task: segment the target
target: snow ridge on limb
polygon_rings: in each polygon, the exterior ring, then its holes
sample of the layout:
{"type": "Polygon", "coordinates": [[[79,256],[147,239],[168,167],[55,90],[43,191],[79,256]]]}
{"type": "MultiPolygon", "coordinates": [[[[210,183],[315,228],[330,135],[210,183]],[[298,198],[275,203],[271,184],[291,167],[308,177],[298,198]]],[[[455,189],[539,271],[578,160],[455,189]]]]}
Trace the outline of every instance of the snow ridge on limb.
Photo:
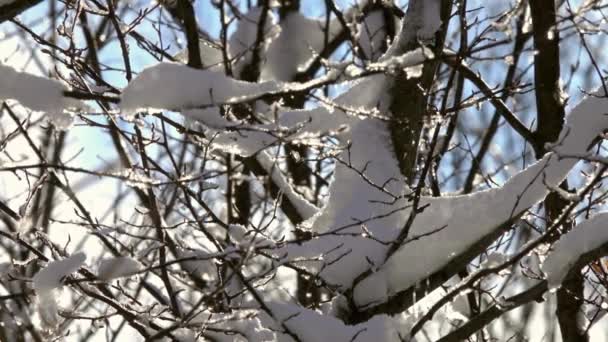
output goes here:
{"type": "Polygon", "coordinates": [[[65,259],[49,262],[46,266],[34,275],[33,280],[34,287],[37,292],[46,292],[61,286],[62,279],[79,269],[86,259],[85,253],[77,253],[65,259]]]}
{"type": "MultiPolygon", "coordinates": [[[[258,27],[263,17],[263,7],[253,7],[239,20],[236,31],[230,37],[228,44],[228,52],[230,57],[234,59],[232,63],[234,75],[240,75],[243,69],[246,65],[250,64],[254,54],[253,51],[256,47],[256,42],[258,34],[258,27]]],[[[260,47],[260,55],[265,55],[271,41],[279,35],[280,29],[275,23],[276,19],[274,14],[271,10],[267,10],[265,14],[264,27],[264,37],[260,47]]]]}
{"type": "Polygon", "coordinates": [[[608,99],[595,96],[589,96],[576,106],[567,118],[567,122],[558,140],[543,158],[510,179],[501,187],[462,196],[448,196],[439,198],[423,197],[420,206],[427,206],[425,210],[417,216],[410,230],[410,236],[419,236],[441,227],[446,227],[423,239],[412,241],[404,245],[377,271],[359,283],[354,290],[355,298],[358,305],[363,307],[384,302],[391,296],[412,286],[434,273],[440,270],[452,260],[462,254],[478,241],[491,234],[530,207],[541,201],[548,193],[551,187],[558,186],[579,159],[559,157],[584,154],[595,137],[608,127],[608,117],[605,112],[608,107],[608,99]],[[437,253],[437,250],[445,251],[445,254],[437,253]],[[381,288],[380,284],[386,284],[386,288],[381,288]]]}
{"type": "Polygon", "coordinates": [[[257,155],[257,159],[261,165],[274,182],[280,188],[284,195],[288,197],[298,211],[303,220],[306,220],[315,215],[318,209],[295,191],[291,185],[274,162],[269,154],[265,152],[262,152],[257,155]]]}
{"type": "Polygon", "coordinates": [[[0,100],[14,99],[18,101],[24,106],[36,111],[54,113],[61,112],[67,108],[80,106],[80,102],[64,96],[64,92],[69,90],[64,84],[58,81],[18,71],[11,67],[0,64],[0,100]]]}
{"type": "Polygon", "coordinates": [[[141,268],[141,264],[136,260],[130,257],[112,257],[110,258],[106,258],[102,260],[99,266],[97,275],[99,279],[105,280],[109,280],[113,279],[132,275],[138,272],[141,268]]]}
{"type": "Polygon", "coordinates": [[[230,78],[221,72],[206,70],[196,70],[180,64],[172,63],[159,63],[143,70],[123,91],[120,106],[122,110],[128,113],[134,112],[141,108],[176,109],[183,109],[223,104],[231,102],[237,102],[244,97],[256,97],[279,90],[280,86],[275,82],[253,83],[245,82],[230,78]]]}
{"type": "Polygon", "coordinates": [[[602,212],[587,220],[580,223],[565,235],[554,245],[553,250],[544,262],[541,267],[546,276],[549,290],[554,290],[559,288],[573,266],[577,264],[581,256],[597,249],[608,243],[608,212],[602,212]]]}
{"type": "Polygon", "coordinates": [[[56,328],[59,319],[58,312],[58,306],[55,294],[55,289],[61,287],[63,279],[76,271],[83,265],[86,258],[85,253],[77,253],[65,259],[50,262],[33,276],[33,284],[37,297],[37,301],[38,317],[42,325],[51,328],[56,328]]]}
{"type": "MultiPolygon", "coordinates": [[[[315,54],[320,54],[325,44],[324,21],[308,18],[296,11],[291,13],[280,23],[281,31],[277,38],[269,45],[266,57],[266,62],[263,66],[261,76],[261,80],[270,80],[272,79],[282,81],[292,80],[301,67],[305,67],[307,63],[313,58],[315,54]],[[284,61],[290,61],[288,64],[284,61]]],[[[331,23],[328,31],[329,35],[328,39],[331,40],[339,34],[341,27],[335,18],[331,23]]]]}
{"type": "MultiPolygon", "coordinates": [[[[301,306],[291,304],[273,303],[268,303],[267,306],[275,317],[276,321],[284,323],[282,325],[302,341],[311,342],[342,341],[400,341],[402,337],[407,335],[412,323],[409,319],[402,317],[392,317],[385,315],[378,315],[366,322],[355,325],[347,325],[339,319],[326,314],[322,314],[314,310],[302,308],[301,306]]],[[[292,339],[286,334],[278,335],[280,341],[291,341],[292,339]]],[[[281,327],[277,326],[272,330],[281,331],[281,327]]]]}

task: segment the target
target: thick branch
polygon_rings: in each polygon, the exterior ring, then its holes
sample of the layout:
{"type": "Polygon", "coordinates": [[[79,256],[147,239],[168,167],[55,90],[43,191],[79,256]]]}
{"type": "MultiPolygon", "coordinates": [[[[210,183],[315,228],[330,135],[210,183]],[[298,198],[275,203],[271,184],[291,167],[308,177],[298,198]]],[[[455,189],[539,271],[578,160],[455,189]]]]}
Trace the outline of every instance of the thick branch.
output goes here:
{"type": "Polygon", "coordinates": [[[0,24],[6,21],[11,19],[32,7],[42,2],[42,0],[14,0],[14,1],[3,6],[0,6],[0,24]]]}

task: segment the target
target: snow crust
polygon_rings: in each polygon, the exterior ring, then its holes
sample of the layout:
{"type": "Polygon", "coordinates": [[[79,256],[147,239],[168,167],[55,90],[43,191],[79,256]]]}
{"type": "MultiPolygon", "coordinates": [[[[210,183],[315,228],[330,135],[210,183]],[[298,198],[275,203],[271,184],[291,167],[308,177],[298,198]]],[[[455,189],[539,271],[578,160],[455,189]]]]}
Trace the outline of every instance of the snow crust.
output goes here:
{"type": "Polygon", "coordinates": [[[130,257],[113,257],[101,260],[99,265],[97,277],[103,280],[109,280],[122,277],[129,276],[141,270],[141,264],[134,259],[130,257]]]}
{"type": "Polygon", "coordinates": [[[559,288],[570,270],[582,255],[600,247],[608,242],[608,213],[604,212],[596,215],[590,219],[582,222],[565,235],[555,244],[554,249],[549,255],[542,265],[542,269],[546,276],[549,289],[552,290],[559,288]]]}

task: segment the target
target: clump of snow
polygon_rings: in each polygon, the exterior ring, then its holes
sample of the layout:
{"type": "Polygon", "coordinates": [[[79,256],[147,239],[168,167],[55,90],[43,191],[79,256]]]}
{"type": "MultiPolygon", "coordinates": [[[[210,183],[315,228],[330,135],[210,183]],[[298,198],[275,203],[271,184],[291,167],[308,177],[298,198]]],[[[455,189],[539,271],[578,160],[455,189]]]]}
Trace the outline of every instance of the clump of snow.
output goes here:
{"type": "Polygon", "coordinates": [[[421,47],[401,55],[383,59],[383,61],[369,64],[367,68],[369,70],[384,70],[389,71],[405,69],[408,78],[413,78],[420,77],[422,72],[423,62],[429,59],[433,59],[434,55],[432,51],[425,47],[421,47]]]}
{"type": "Polygon", "coordinates": [[[65,259],[50,262],[43,268],[39,272],[34,275],[33,280],[34,287],[37,292],[46,292],[61,286],[63,278],[64,278],[79,269],[86,259],[85,253],[79,252],[65,259]]]}
{"type": "Polygon", "coordinates": [[[49,262],[47,265],[34,275],[33,280],[34,289],[36,290],[38,315],[41,324],[46,327],[53,328],[57,326],[59,318],[58,314],[57,293],[57,288],[61,286],[63,279],[78,270],[84,262],[86,258],[85,253],[77,253],[65,259],[49,262]]]}
{"type": "Polygon", "coordinates": [[[576,264],[580,257],[586,253],[598,248],[608,242],[608,213],[601,213],[579,224],[566,234],[555,244],[554,249],[549,255],[542,265],[542,269],[546,276],[548,287],[551,290],[559,288],[570,270],[576,264]]]}
{"type": "Polygon", "coordinates": [[[177,249],[176,257],[180,259],[191,259],[193,260],[182,261],[180,264],[186,271],[195,275],[199,275],[203,279],[209,281],[213,280],[217,275],[216,267],[213,261],[214,255],[209,251],[205,249],[191,250],[177,249]]]}
{"type": "Polygon", "coordinates": [[[40,322],[41,326],[48,328],[54,328],[58,325],[59,321],[59,317],[58,312],[59,307],[56,299],[57,295],[57,290],[48,290],[50,291],[43,292],[38,295],[36,304],[37,310],[37,316],[40,322]]]}
{"type": "Polygon", "coordinates": [[[417,41],[426,41],[432,39],[441,26],[442,22],[440,16],[441,0],[427,0],[423,1],[411,1],[406,13],[406,16],[403,21],[404,23],[400,29],[395,41],[383,57],[393,56],[398,55],[408,50],[408,46],[417,41]]]}
{"type": "MultiPolygon", "coordinates": [[[[288,246],[285,251],[290,258],[317,258],[317,260],[309,260],[302,264],[314,271],[321,271],[320,276],[329,283],[346,288],[350,287],[355,277],[373,265],[380,266],[384,259],[386,245],[382,242],[390,241],[396,237],[395,228],[404,222],[402,215],[407,206],[405,196],[410,192],[399,170],[398,163],[390,146],[390,133],[386,123],[373,117],[360,120],[352,120],[348,123],[351,128],[341,139],[351,144],[340,153],[334,173],[334,180],[329,189],[330,193],[327,205],[306,224],[317,234],[326,234],[322,238],[310,240],[303,244],[288,246]]],[[[368,79],[346,93],[340,100],[359,98],[354,101],[363,106],[363,101],[369,101],[366,108],[382,99],[386,82],[383,76],[368,79]]],[[[374,282],[373,289],[382,289],[382,281],[374,282]]]]}
{"type": "MultiPolygon", "coordinates": [[[[355,325],[346,325],[340,320],[334,317],[322,314],[316,311],[290,304],[274,303],[266,304],[274,316],[275,320],[281,322],[282,326],[275,325],[273,330],[281,331],[287,329],[301,341],[314,342],[339,341],[400,341],[403,337],[408,335],[408,331],[411,326],[411,322],[399,316],[393,318],[387,315],[377,315],[366,322],[355,325]]],[[[280,336],[287,341],[292,341],[289,335],[285,333],[280,336]]]]}
{"type": "MultiPolygon", "coordinates": [[[[248,65],[251,61],[253,56],[253,51],[255,47],[258,34],[258,26],[261,21],[263,12],[261,7],[254,7],[245,15],[240,19],[236,30],[231,36],[228,43],[228,50],[230,57],[234,59],[233,64],[232,62],[234,75],[240,75],[244,66],[248,65]]],[[[276,19],[274,14],[269,9],[266,13],[263,30],[264,34],[261,46],[259,47],[261,56],[265,55],[265,53],[272,39],[277,36],[280,30],[275,24],[276,19]]]]}
{"type": "Polygon", "coordinates": [[[120,107],[126,113],[132,113],[141,108],[183,109],[208,106],[234,102],[244,97],[254,97],[278,90],[280,86],[274,82],[252,83],[237,80],[226,76],[222,71],[198,70],[182,65],[174,63],[159,63],[142,71],[122,92],[120,107]]]}
{"type": "MultiPolygon", "coordinates": [[[[386,79],[384,75],[378,74],[363,78],[357,82],[353,82],[350,89],[333,100],[327,100],[327,104],[313,109],[303,110],[296,110],[279,108],[275,111],[278,123],[272,124],[249,125],[237,122],[231,122],[221,116],[217,107],[187,109],[182,111],[186,118],[199,121],[208,127],[207,135],[211,141],[212,146],[226,152],[233,153],[243,156],[250,156],[278,143],[304,139],[318,138],[327,133],[342,133],[347,140],[349,135],[348,130],[351,125],[360,120],[359,116],[371,115],[377,111],[375,100],[381,97],[385,88],[383,83],[386,79]]],[[[200,96],[194,99],[200,100],[200,96]]]]}
{"type": "MultiPolygon", "coordinates": [[[[205,40],[199,40],[199,49],[202,62],[205,69],[218,70],[224,70],[223,67],[224,62],[221,49],[218,47],[213,45],[205,40]]],[[[174,56],[175,60],[186,64],[188,60],[188,52],[187,48],[181,51],[174,56]]]]}
{"type": "Polygon", "coordinates": [[[417,33],[418,38],[422,40],[432,39],[434,35],[439,29],[442,23],[440,15],[441,0],[427,0],[425,1],[418,1],[413,3],[422,5],[421,16],[417,18],[420,22],[420,27],[417,33]]]}
{"type": "Polygon", "coordinates": [[[210,329],[205,329],[205,336],[214,341],[222,342],[245,341],[276,341],[275,333],[262,326],[255,310],[234,310],[232,314],[215,313],[207,311],[200,312],[188,322],[192,324],[202,324],[210,329]]]}
{"type": "Polygon", "coordinates": [[[63,111],[68,108],[81,106],[79,101],[64,96],[64,91],[69,89],[58,81],[18,71],[11,67],[0,64],[0,100],[6,100],[11,99],[16,100],[24,106],[36,111],[41,111],[50,114],[52,120],[55,115],[64,122],[65,120],[65,115],[63,111]]]}
{"type": "Polygon", "coordinates": [[[305,220],[309,219],[317,213],[318,209],[298,193],[294,191],[293,187],[287,180],[279,168],[274,163],[271,157],[265,152],[258,154],[257,159],[272,179],[274,184],[276,184],[295,207],[301,217],[305,220]]]}
{"type": "MultiPolygon", "coordinates": [[[[358,37],[357,42],[363,53],[369,60],[374,61],[378,59],[383,52],[383,47],[387,38],[387,32],[384,14],[382,10],[374,10],[366,16],[358,26],[358,37]]],[[[396,18],[393,18],[393,23],[388,23],[394,25],[396,32],[399,32],[401,21],[396,18]]]]}
{"type": "MultiPolygon", "coordinates": [[[[321,53],[325,43],[324,20],[320,20],[308,18],[296,11],[291,13],[280,22],[281,31],[278,37],[270,44],[266,57],[266,62],[262,70],[261,77],[262,80],[272,80],[291,81],[298,71],[308,63],[315,55],[321,53]]],[[[330,40],[336,36],[341,28],[339,23],[335,21],[330,23],[329,36],[330,40]]]]}
{"type": "Polygon", "coordinates": [[[114,257],[101,260],[99,265],[98,272],[97,276],[102,280],[110,280],[116,278],[128,276],[135,274],[141,270],[141,266],[139,262],[132,258],[128,257],[114,257]]]}

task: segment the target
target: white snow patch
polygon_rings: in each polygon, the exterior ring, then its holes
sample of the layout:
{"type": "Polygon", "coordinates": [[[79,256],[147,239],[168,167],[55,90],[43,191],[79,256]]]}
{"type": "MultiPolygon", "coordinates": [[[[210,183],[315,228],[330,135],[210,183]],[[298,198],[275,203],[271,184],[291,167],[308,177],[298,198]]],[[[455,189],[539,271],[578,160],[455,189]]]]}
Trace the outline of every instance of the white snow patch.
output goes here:
{"type": "Polygon", "coordinates": [[[294,190],[292,185],[287,180],[281,171],[271,158],[265,151],[257,155],[257,159],[261,165],[271,177],[273,181],[294,206],[302,218],[306,220],[313,216],[317,213],[318,209],[312,204],[294,190]]]}
{"type": "MultiPolygon", "coordinates": [[[[382,10],[374,10],[365,17],[358,27],[358,37],[357,42],[363,53],[369,60],[374,61],[378,59],[383,52],[382,49],[387,38],[387,35],[384,15],[382,10]]],[[[397,33],[400,28],[401,21],[393,18],[395,30],[397,33]]]]}
{"type": "Polygon", "coordinates": [[[142,108],[178,109],[210,106],[234,102],[247,98],[258,96],[281,89],[276,82],[251,83],[237,80],[226,76],[223,72],[207,70],[199,70],[175,63],[160,63],[143,70],[124,90],[122,94],[120,107],[127,114],[132,113],[142,108]]]}
{"type": "MultiPolygon", "coordinates": [[[[262,7],[254,7],[244,16],[240,19],[236,30],[231,36],[228,43],[228,51],[230,56],[233,60],[233,71],[235,75],[240,75],[244,66],[250,63],[253,57],[253,51],[256,46],[256,42],[258,34],[258,26],[262,18],[262,7]]],[[[261,57],[265,55],[271,40],[278,35],[280,30],[275,24],[276,19],[274,14],[270,11],[267,11],[264,23],[264,33],[263,40],[258,52],[261,57]]]]}
{"type": "Polygon", "coordinates": [[[13,99],[18,101],[24,106],[36,111],[46,112],[52,115],[58,113],[62,113],[64,109],[81,106],[79,101],[68,98],[63,95],[64,91],[69,90],[61,82],[23,72],[20,72],[9,66],[0,64],[0,100],[4,100],[13,99]]]}
{"type": "Polygon", "coordinates": [[[50,262],[43,268],[39,272],[34,275],[33,280],[35,291],[44,293],[61,286],[62,280],[64,277],[68,276],[79,269],[86,259],[85,253],[79,252],[65,259],[50,262]]]}
{"type": "Polygon", "coordinates": [[[34,289],[36,290],[37,300],[37,311],[40,322],[44,327],[53,328],[57,326],[59,319],[58,313],[57,292],[57,288],[62,285],[62,280],[77,270],[84,262],[86,258],[85,253],[77,253],[65,259],[49,262],[47,265],[34,275],[33,280],[34,289]]]}
{"type": "MultiPolygon", "coordinates": [[[[285,81],[291,81],[298,71],[303,67],[317,54],[321,53],[325,42],[325,34],[323,29],[325,25],[324,20],[311,19],[306,17],[299,12],[292,12],[280,22],[281,31],[278,37],[270,44],[266,57],[266,62],[262,70],[261,77],[262,81],[271,79],[285,81]]],[[[335,37],[341,30],[340,24],[335,21],[330,22],[329,40],[335,37]]]]}
{"type": "MultiPolygon", "coordinates": [[[[346,325],[340,320],[334,317],[322,314],[316,311],[289,304],[275,303],[266,304],[275,316],[274,318],[281,323],[302,341],[313,342],[340,341],[398,341],[403,337],[407,336],[409,328],[411,327],[411,322],[400,316],[393,318],[387,315],[379,315],[375,316],[368,321],[355,325],[346,325]]],[[[293,341],[286,334],[282,336],[284,341],[293,341]]],[[[283,330],[281,326],[276,326],[273,328],[279,331],[283,330]]]]}
{"type": "Polygon", "coordinates": [[[109,280],[122,277],[133,275],[141,270],[141,264],[134,259],[130,257],[113,257],[101,260],[98,270],[97,276],[102,280],[109,280]]]}
{"type": "MultiPolygon", "coordinates": [[[[224,62],[221,49],[204,40],[200,39],[199,42],[199,50],[201,58],[204,68],[217,71],[224,71],[223,66],[224,62]]],[[[188,49],[183,49],[173,57],[177,60],[185,64],[188,62],[188,49]]]]}
{"type": "Polygon", "coordinates": [[[202,324],[207,327],[211,328],[205,330],[205,335],[214,341],[222,342],[245,341],[276,341],[275,334],[262,325],[257,315],[257,311],[251,310],[235,310],[232,314],[214,313],[206,311],[199,313],[191,319],[190,323],[195,324],[202,324]],[[234,334],[235,331],[239,334],[234,334]]]}
{"type": "MultiPolygon", "coordinates": [[[[608,105],[608,98],[587,97],[575,108],[568,117],[567,123],[558,141],[554,146],[554,151],[545,155],[542,159],[510,179],[502,187],[463,196],[448,196],[439,198],[423,197],[420,206],[429,205],[417,218],[409,232],[410,237],[429,233],[438,228],[446,227],[432,235],[415,241],[411,241],[403,246],[375,273],[361,282],[354,290],[358,305],[366,305],[374,301],[386,299],[386,294],[374,299],[375,294],[365,293],[376,283],[382,283],[387,279],[389,296],[413,286],[417,282],[439,270],[456,256],[460,255],[474,243],[543,199],[549,191],[548,186],[558,186],[578,160],[574,158],[559,158],[560,155],[565,156],[584,154],[590,142],[608,126],[608,118],[605,114],[605,109],[608,105]]],[[[400,225],[386,229],[401,229],[400,225]]]]}
{"type": "Polygon", "coordinates": [[[554,249],[549,255],[542,265],[542,269],[546,276],[549,289],[552,290],[559,288],[570,270],[582,255],[595,249],[600,247],[608,242],[608,213],[604,212],[596,215],[590,219],[582,222],[575,227],[569,232],[560,238],[560,240],[555,244],[554,249]]]}

